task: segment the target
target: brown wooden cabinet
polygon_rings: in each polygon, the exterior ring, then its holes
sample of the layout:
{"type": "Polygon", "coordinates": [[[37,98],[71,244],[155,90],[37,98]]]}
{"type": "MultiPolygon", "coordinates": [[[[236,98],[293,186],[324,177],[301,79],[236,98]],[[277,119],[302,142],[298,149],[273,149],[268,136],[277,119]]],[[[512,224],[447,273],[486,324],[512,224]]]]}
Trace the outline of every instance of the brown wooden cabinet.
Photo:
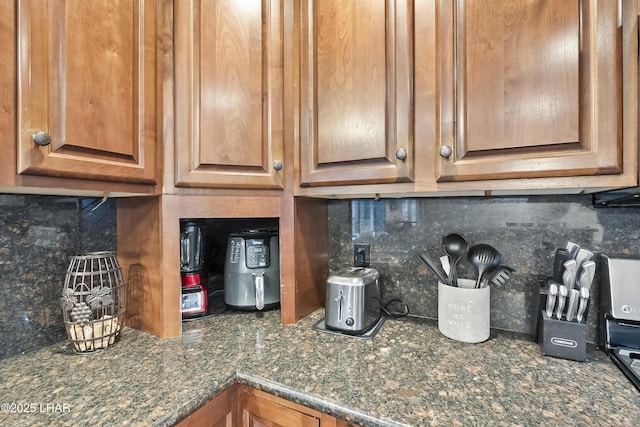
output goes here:
{"type": "Polygon", "coordinates": [[[159,137],[160,78],[158,37],[160,4],[157,0],[118,1],[104,0],[87,2],[80,0],[62,2],[23,0],[16,2],[17,107],[16,112],[18,145],[16,156],[17,174],[79,178],[93,180],[154,184],[158,173],[156,144],[159,137]]]}
{"type": "Polygon", "coordinates": [[[347,427],[351,425],[347,422],[309,408],[258,390],[248,386],[235,383],[176,425],[178,427],[233,427],[237,426],[250,427],[256,427],[260,426],[271,427],[347,427]]]}
{"type": "Polygon", "coordinates": [[[208,402],[189,416],[178,423],[176,427],[234,427],[238,425],[237,410],[238,406],[237,393],[237,385],[235,384],[226,389],[220,394],[208,402]]]}
{"type": "Polygon", "coordinates": [[[307,407],[245,385],[238,385],[238,399],[239,425],[246,427],[257,426],[280,427],[305,427],[309,426],[332,427],[345,427],[349,425],[347,422],[307,407]]]}
{"type": "MultiPolygon", "coordinates": [[[[621,31],[624,2],[612,1],[493,1],[489,2],[440,0],[437,7],[438,63],[438,142],[437,181],[452,181],[618,174],[623,172],[623,45],[621,31]]],[[[626,23],[637,24],[628,20],[629,12],[625,10],[626,23]]]]}
{"type": "Polygon", "coordinates": [[[283,19],[283,0],[222,1],[218,0],[186,1],[173,1],[174,16],[173,39],[175,102],[171,114],[175,116],[175,148],[165,162],[175,161],[175,186],[180,187],[255,188],[283,188],[283,172],[286,167],[284,156],[283,19]]]}
{"type": "Polygon", "coordinates": [[[301,1],[299,20],[300,103],[298,107],[300,127],[300,169],[297,195],[328,197],[433,194],[527,194],[533,191],[575,192],[638,185],[638,39],[637,0],[544,2],[416,0],[407,5],[400,1],[358,2],[321,2],[301,1]],[[413,147],[406,166],[413,168],[403,179],[390,173],[390,156],[394,151],[362,136],[366,127],[371,135],[383,127],[406,130],[413,147]],[[351,22],[352,16],[369,16],[373,26],[379,28],[383,12],[390,21],[385,28],[394,30],[394,43],[382,37],[383,30],[367,33],[351,22]],[[387,60],[387,80],[365,71],[375,69],[375,58],[387,60]],[[372,117],[376,110],[378,128],[362,126],[354,117],[372,117]],[[385,85],[387,105],[372,91],[365,90],[373,80],[377,89],[385,85]],[[408,108],[402,110],[402,100],[408,100],[408,108]],[[402,46],[412,46],[405,56],[402,46]],[[398,83],[407,75],[408,85],[398,83]]]}
{"type": "Polygon", "coordinates": [[[412,77],[413,63],[413,2],[406,0],[376,0],[344,1],[302,0],[299,13],[300,63],[300,184],[306,186],[413,181],[414,156],[413,143],[412,77]]]}
{"type": "Polygon", "coordinates": [[[247,387],[241,387],[239,394],[239,418],[243,427],[263,426],[268,427],[320,427],[320,419],[316,417],[292,408],[292,404],[283,400],[247,387]]]}

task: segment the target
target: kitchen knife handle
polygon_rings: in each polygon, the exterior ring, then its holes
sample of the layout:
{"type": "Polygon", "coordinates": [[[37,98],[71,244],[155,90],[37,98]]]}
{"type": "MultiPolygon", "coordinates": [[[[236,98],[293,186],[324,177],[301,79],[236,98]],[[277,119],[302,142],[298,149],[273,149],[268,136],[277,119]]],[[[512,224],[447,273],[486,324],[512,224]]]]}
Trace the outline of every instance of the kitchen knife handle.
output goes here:
{"type": "Polygon", "coordinates": [[[577,281],[580,287],[585,287],[588,291],[592,285],[596,267],[595,262],[590,260],[584,263],[581,270],[579,277],[577,281]]]}
{"type": "Polygon", "coordinates": [[[559,288],[558,302],[557,307],[556,316],[558,320],[561,320],[565,304],[565,300],[568,293],[568,288],[564,285],[560,285],[559,288]]]}
{"type": "Polygon", "coordinates": [[[566,286],[568,290],[575,288],[577,266],[576,262],[573,258],[564,263],[564,270],[562,278],[562,283],[566,286]]]}
{"type": "Polygon", "coordinates": [[[580,297],[579,306],[577,312],[577,316],[576,318],[577,322],[582,323],[586,313],[586,309],[590,294],[589,288],[584,287],[580,289],[580,297]]]}
{"type": "Polygon", "coordinates": [[[551,319],[551,318],[553,314],[553,310],[555,305],[558,292],[558,285],[555,283],[551,283],[549,287],[549,293],[547,294],[546,305],[546,313],[548,318],[551,319]]]}
{"type": "Polygon", "coordinates": [[[577,254],[580,249],[579,245],[573,242],[567,242],[566,246],[566,250],[567,250],[569,254],[571,259],[575,259],[575,258],[577,254]]]}
{"type": "Polygon", "coordinates": [[[578,307],[579,293],[578,289],[571,289],[569,293],[569,301],[567,309],[566,320],[570,322],[572,321],[576,313],[578,307]]]}
{"type": "Polygon", "coordinates": [[[586,249],[582,248],[581,247],[577,253],[575,258],[577,266],[577,270],[580,270],[581,266],[586,262],[590,261],[594,254],[590,251],[586,249]]]}
{"type": "Polygon", "coordinates": [[[567,260],[571,259],[570,255],[567,249],[563,248],[558,248],[555,254],[553,272],[553,281],[557,283],[562,283],[562,276],[564,269],[564,264],[567,260]]]}

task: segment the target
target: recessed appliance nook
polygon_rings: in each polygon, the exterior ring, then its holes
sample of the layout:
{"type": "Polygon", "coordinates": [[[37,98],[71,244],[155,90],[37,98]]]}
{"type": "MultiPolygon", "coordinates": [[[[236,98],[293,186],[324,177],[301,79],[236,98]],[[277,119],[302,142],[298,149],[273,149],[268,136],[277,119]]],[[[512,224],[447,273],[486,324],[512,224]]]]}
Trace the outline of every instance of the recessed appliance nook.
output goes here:
{"type": "Polygon", "coordinates": [[[181,286],[181,313],[183,321],[220,314],[228,309],[239,310],[265,310],[279,307],[280,297],[279,218],[180,218],[180,264],[181,286]]]}

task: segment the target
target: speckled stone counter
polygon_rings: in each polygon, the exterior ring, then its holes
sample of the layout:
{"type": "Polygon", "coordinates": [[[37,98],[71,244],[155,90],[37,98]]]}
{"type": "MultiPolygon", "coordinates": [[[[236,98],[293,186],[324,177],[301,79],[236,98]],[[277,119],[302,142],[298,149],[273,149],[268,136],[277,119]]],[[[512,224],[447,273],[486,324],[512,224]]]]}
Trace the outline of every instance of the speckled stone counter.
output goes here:
{"type": "Polygon", "coordinates": [[[66,342],[0,361],[0,425],[22,426],[87,425],[120,426],[172,425],[216,395],[228,384],[238,381],[330,414],[365,425],[599,425],[640,426],[640,395],[602,352],[592,351],[586,363],[543,357],[536,343],[496,332],[486,343],[466,344],[444,338],[432,321],[388,320],[372,341],[315,332],[311,326],[323,316],[321,309],[294,326],[280,326],[278,312],[269,312],[258,318],[255,314],[231,314],[185,323],[182,338],[163,340],[136,330],[125,329],[119,344],[94,355],[74,355],[66,342]],[[22,413],[7,412],[7,404],[22,413]]]}

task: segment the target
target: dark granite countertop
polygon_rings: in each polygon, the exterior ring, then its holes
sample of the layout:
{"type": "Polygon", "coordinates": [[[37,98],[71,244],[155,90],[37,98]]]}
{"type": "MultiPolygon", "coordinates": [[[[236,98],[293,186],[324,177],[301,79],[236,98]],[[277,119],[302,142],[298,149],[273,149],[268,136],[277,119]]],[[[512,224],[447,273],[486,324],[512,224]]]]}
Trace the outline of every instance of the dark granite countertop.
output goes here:
{"type": "Polygon", "coordinates": [[[542,356],[537,343],[497,332],[484,344],[465,344],[442,337],[433,321],[388,320],[372,341],[315,332],[311,327],[324,313],[318,310],[294,326],[280,326],[278,312],[265,313],[261,318],[252,313],[231,314],[185,323],[182,338],[163,339],[125,327],[119,343],[105,351],[91,355],[74,355],[68,343],[61,343],[0,361],[0,425],[24,426],[85,425],[120,426],[172,425],[216,395],[228,384],[238,381],[330,414],[366,425],[595,425],[640,426],[640,395],[602,352],[592,350],[584,363],[542,356]]]}

